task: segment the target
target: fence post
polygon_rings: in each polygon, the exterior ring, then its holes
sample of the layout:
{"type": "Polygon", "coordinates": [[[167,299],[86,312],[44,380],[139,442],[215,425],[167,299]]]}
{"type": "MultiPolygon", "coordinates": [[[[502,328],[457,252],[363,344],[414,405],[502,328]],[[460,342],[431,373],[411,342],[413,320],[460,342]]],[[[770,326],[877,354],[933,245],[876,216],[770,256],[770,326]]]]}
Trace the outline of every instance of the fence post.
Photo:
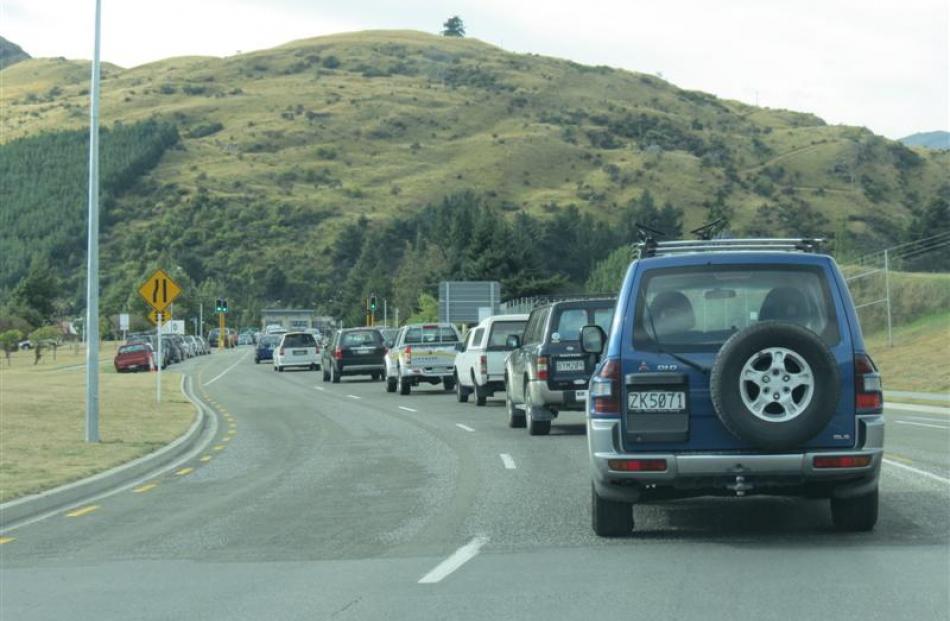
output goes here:
{"type": "Polygon", "coordinates": [[[888,342],[889,347],[893,347],[892,328],[892,318],[891,303],[889,283],[889,253],[888,249],[884,249],[884,268],[885,290],[886,310],[887,320],[888,342]]]}

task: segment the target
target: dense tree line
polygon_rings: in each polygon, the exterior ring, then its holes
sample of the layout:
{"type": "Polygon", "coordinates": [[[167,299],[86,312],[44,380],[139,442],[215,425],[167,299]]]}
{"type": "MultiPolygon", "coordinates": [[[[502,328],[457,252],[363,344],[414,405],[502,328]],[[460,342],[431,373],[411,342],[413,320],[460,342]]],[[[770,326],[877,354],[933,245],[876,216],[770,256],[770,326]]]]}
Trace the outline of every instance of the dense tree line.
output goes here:
{"type": "MultiPolygon", "coordinates": [[[[36,256],[50,263],[57,279],[66,292],[66,304],[74,307],[81,304],[82,280],[87,241],[88,133],[82,130],[45,133],[0,145],[0,245],[3,249],[3,260],[0,264],[0,291],[11,292],[27,275],[36,256]]],[[[115,219],[115,198],[128,189],[145,173],[155,166],[164,152],[178,141],[178,133],[174,126],[153,120],[129,125],[117,124],[112,129],[102,128],[100,142],[100,168],[101,226],[104,234],[115,219]]],[[[40,315],[49,315],[50,309],[39,309],[40,315]]]]}

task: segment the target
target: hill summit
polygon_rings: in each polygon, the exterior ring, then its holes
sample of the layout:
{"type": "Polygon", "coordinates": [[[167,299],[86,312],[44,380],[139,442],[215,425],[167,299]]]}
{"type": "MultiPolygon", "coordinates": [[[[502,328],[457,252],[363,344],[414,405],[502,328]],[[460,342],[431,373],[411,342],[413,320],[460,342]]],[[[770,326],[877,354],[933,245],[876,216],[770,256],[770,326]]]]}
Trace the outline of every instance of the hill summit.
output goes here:
{"type": "Polygon", "coordinates": [[[23,51],[21,47],[0,36],[0,70],[11,65],[23,60],[29,59],[30,55],[23,51]]]}

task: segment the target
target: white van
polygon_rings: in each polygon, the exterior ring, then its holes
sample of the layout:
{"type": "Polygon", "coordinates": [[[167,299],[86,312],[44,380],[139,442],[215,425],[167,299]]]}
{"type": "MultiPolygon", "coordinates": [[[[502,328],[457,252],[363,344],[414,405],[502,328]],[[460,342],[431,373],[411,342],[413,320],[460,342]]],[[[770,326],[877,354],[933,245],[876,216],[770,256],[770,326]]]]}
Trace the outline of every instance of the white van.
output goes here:
{"type": "Polygon", "coordinates": [[[280,372],[289,367],[303,367],[313,370],[319,369],[321,363],[319,346],[313,335],[305,332],[287,332],[281,336],[281,340],[273,352],[273,362],[274,370],[280,372]]]}

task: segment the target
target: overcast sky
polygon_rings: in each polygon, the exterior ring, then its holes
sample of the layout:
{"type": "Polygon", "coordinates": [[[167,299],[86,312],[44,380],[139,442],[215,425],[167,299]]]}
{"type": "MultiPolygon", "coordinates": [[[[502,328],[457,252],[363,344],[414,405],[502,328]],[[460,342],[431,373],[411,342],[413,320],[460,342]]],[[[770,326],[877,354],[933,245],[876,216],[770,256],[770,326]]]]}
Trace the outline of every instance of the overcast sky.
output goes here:
{"type": "MultiPolygon", "coordinates": [[[[178,55],[227,55],[275,46],[296,39],[350,30],[403,28],[437,32],[446,16],[461,15],[469,35],[516,52],[530,52],[651,73],[659,73],[678,86],[761,105],[816,113],[829,122],[864,126],[894,139],[915,132],[950,128],[950,0],[461,0],[449,3],[420,0],[383,1],[379,0],[103,0],[102,59],[126,67],[178,55]]],[[[94,0],[0,0],[0,33],[34,56],[92,57],[94,0]]]]}

